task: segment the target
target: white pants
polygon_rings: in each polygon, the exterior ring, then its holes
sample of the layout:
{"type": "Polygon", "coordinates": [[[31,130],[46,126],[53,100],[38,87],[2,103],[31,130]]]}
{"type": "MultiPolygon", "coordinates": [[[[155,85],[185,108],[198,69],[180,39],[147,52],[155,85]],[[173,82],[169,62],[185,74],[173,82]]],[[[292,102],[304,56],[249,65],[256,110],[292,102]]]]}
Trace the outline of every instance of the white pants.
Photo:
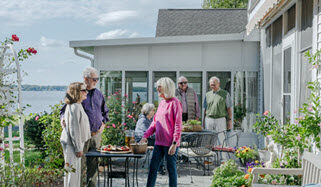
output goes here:
{"type": "MultiPolygon", "coordinates": [[[[205,129],[216,132],[221,132],[227,130],[226,118],[225,117],[219,118],[215,118],[217,119],[206,117],[205,120],[205,129]]],[[[219,141],[219,144],[222,145],[225,138],[224,133],[219,133],[218,137],[219,141]]]]}
{"type": "Polygon", "coordinates": [[[64,156],[65,163],[69,163],[69,168],[66,168],[68,172],[70,169],[71,168],[75,169],[75,172],[69,171],[71,172],[65,173],[64,180],[64,187],[80,187],[81,179],[81,157],[76,157],[76,154],[72,145],[66,144],[62,144],[64,156]]]}

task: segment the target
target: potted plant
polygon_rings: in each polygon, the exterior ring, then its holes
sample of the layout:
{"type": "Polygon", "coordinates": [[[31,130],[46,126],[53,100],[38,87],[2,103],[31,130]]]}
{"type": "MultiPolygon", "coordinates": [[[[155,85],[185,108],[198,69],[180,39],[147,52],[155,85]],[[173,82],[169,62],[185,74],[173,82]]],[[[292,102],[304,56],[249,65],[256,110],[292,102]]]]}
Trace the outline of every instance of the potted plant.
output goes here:
{"type": "Polygon", "coordinates": [[[195,120],[189,120],[185,123],[183,123],[183,131],[186,132],[193,132],[202,131],[202,127],[201,123],[202,125],[201,121],[195,120]]]}
{"type": "Polygon", "coordinates": [[[243,167],[245,167],[248,162],[251,162],[255,160],[258,160],[258,157],[259,155],[257,150],[250,147],[244,146],[240,147],[235,151],[235,156],[240,159],[240,161],[243,167]]]}

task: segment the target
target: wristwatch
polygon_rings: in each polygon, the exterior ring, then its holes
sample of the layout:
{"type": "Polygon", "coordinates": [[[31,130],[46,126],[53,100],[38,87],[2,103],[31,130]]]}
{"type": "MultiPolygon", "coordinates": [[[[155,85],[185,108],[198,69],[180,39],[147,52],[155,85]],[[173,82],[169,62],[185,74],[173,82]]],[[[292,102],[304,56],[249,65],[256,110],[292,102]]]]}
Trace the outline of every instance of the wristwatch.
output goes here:
{"type": "Polygon", "coordinates": [[[178,143],[175,141],[173,141],[172,144],[175,145],[178,143]]]}

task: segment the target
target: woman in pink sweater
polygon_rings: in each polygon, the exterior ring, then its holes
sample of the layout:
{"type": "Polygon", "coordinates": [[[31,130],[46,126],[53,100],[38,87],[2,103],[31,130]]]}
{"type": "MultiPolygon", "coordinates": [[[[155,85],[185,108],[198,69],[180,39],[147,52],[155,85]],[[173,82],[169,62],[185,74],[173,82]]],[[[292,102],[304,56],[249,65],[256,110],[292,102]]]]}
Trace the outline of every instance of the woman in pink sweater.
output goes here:
{"type": "Polygon", "coordinates": [[[154,187],[156,182],[157,174],[161,161],[165,155],[167,162],[167,167],[169,178],[169,187],[177,187],[177,175],[176,166],[177,154],[177,150],[180,144],[181,133],[182,125],[182,107],[180,102],[175,96],[175,85],[173,81],[168,77],[164,77],[157,81],[157,90],[159,95],[162,99],[159,104],[157,111],[151,124],[149,128],[145,133],[141,141],[143,142],[147,142],[147,138],[155,133],[155,144],[150,166],[149,172],[148,176],[147,187],[154,187]]]}

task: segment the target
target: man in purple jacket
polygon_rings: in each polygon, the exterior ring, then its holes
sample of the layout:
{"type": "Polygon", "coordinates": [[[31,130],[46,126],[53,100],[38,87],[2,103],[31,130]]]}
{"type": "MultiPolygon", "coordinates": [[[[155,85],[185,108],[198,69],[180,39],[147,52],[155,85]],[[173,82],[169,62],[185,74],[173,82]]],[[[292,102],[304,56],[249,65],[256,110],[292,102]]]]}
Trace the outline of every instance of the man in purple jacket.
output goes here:
{"type": "MultiPolygon", "coordinates": [[[[91,150],[96,150],[100,147],[101,143],[101,135],[105,127],[105,122],[109,121],[108,116],[108,109],[105,103],[104,95],[97,89],[96,90],[96,85],[99,79],[98,72],[95,68],[89,67],[84,70],[83,75],[84,81],[87,86],[87,92],[88,90],[87,98],[81,103],[88,117],[90,125],[91,135],[91,139],[86,142],[84,148],[83,152],[86,153],[91,150]]],[[[87,158],[87,167],[88,174],[87,172],[88,180],[87,178],[88,184],[85,186],[96,187],[96,183],[98,171],[96,170],[98,163],[98,159],[94,158],[87,158]]],[[[66,105],[64,105],[60,112],[61,120],[61,124],[63,128],[65,127],[64,116],[65,109],[66,105]]],[[[82,159],[82,175],[84,172],[86,163],[86,159],[84,156],[82,159]]],[[[86,178],[83,174],[82,179],[86,178]]]]}

